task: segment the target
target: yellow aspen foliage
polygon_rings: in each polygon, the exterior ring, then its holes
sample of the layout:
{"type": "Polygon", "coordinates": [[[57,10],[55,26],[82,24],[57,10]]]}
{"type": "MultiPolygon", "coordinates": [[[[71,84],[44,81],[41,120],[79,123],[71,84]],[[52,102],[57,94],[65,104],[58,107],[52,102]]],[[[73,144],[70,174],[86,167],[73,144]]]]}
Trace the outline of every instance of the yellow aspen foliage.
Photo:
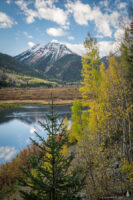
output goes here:
{"type": "Polygon", "coordinates": [[[131,96],[131,88],[129,83],[125,77],[125,71],[126,67],[123,67],[124,63],[111,55],[108,58],[108,67],[104,66],[100,59],[97,44],[95,39],[88,35],[88,38],[85,40],[84,45],[88,52],[82,57],[82,79],[80,91],[82,95],[82,99],[81,103],[76,101],[73,105],[72,110],[72,127],[71,136],[77,139],[79,146],[79,154],[82,158],[84,171],[87,175],[87,186],[86,191],[87,195],[87,199],[97,199],[102,196],[109,194],[110,191],[115,192],[118,190],[122,190],[121,185],[121,180],[117,180],[117,176],[124,176],[120,173],[125,170],[128,178],[128,188],[124,181],[123,183],[125,189],[129,189],[132,181],[132,171],[133,151],[132,147],[133,135],[133,108],[131,96]],[[122,166],[122,171],[119,167],[121,158],[127,159],[122,166]],[[117,174],[115,171],[118,167],[117,174]],[[83,117],[83,113],[85,113],[84,119],[83,117]],[[82,109],[85,108],[85,111],[82,109]]]}
{"type": "Polygon", "coordinates": [[[133,161],[131,162],[127,161],[124,157],[124,159],[122,159],[122,163],[120,168],[121,168],[122,173],[126,175],[127,179],[128,179],[127,182],[133,183],[133,161]]]}
{"type": "Polygon", "coordinates": [[[65,156],[69,155],[68,154],[68,149],[67,145],[64,145],[62,150],[62,154],[65,156]]]}
{"type": "Polygon", "coordinates": [[[97,43],[95,38],[92,38],[88,33],[88,37],[85,41],[84,44],[85,48],[89,51],[82,57],[82,65],[83,67],[81,73],[82,73],[83,81],[81,82],[82,86],[80,89],[80,91],[82,95],[85,107],[86,106],[88,106],[88,100],[96,97],[97,95],[97,91],[99,87],[100,79],[100,71],[99,66],[100,60],[97,43]]]}
{"type": "Polygon", "coordinates": [[[71,115],[72,124],[70,138],[70,142],[79,141],[82,137],[85,131],[85,129],[88,123],[87,120],[87,116],[88,116],[87,112],[82,110],[81,103],[77,100],[75,100],[72,107],[72,117],[71,115]]]}

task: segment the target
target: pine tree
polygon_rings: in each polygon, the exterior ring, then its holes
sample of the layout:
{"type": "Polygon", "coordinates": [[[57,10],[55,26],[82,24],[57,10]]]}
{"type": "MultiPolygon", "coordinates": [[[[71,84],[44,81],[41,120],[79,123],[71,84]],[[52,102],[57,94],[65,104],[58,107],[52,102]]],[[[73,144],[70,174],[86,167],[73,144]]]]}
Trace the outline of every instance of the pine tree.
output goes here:
{"type": "Polygon", "coordinates": [[[84,185],[84,176],[82,179],[79,175],[79,169],[72,169],[72,162],[75,154],[71,153],[67,156],[63,155],[62,151],[64,146],[68,143],[68,136],[66,133],[66,127],[62,126],[63,122],[59,124],[57,114],[54,114],[53,102],[52,104],[50,116],[48,114],[45,123],[40,122],[40,125],[47,131],[48,135],[48,139],[45,141],[43,137],[42,137],[37,133],[34,134],[39,138],[40,142],[32,140],[34,145],[38,148],[38,155],[40,156],[32,155],[30,158],[31,171],[27,171],[24,169],[22,169],[26,177],[23,179],[19,180],[21,186],[25,186],[23,191],[21,190],[22,197],[27,200],[81,200],[80,196],[79,192],[80,192],[84,185]]]}

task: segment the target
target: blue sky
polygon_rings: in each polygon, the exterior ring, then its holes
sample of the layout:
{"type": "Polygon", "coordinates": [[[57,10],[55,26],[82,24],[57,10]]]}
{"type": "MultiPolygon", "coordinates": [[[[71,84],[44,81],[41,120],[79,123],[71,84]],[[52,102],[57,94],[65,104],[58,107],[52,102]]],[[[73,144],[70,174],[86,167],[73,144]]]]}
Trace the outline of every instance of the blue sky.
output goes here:
{"type": "Polygon", "coordinates": [[[127,11],[128,1],[126,0],[0,0],[0,52],[9,54],[13,56],[16,55],[38,43],[46,44],[51,41],[55,40],[65,44],[73,51],[81,55],[84,53],[83,41],[86,37],[88,32],[93,36],[97,37],[99,47],[101,56],[107,55],[111,51],[115,51],[117,47],[117,43],[118,39],[122,37],[124,30],[122,26],[120,26],[120,21],[121,17],[127,15],[127,11]]]}

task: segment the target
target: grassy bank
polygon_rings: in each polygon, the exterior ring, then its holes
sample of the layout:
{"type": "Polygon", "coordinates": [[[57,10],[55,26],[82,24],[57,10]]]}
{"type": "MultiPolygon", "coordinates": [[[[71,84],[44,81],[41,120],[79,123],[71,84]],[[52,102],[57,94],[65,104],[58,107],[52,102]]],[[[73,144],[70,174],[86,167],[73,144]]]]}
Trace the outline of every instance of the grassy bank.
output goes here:
{"type": "Polygon", "coordinates": [[[54,104],[60,105],[67,104],[72,104],[73,100],[76,99],[80,99],[81,97],[79,93],[78,88],[29,88],[10,88],[6,89],[0,89],[0,107],[5,108],[13,108],[21,106],[23,104],[37,104],[48,105],[51,101],[51,93],[52,95],[54,100],[54,104]]]}
{"type": "Polygon", "coordinates": [[[4,103],[6,102],[1,102],[0,105],[1,110],[2,109],[6,109],[17,108],[21,107],[22,104],[21,104],[17,103],[19,104],[13,103],[8,103],[10,102],[4,103]]]}

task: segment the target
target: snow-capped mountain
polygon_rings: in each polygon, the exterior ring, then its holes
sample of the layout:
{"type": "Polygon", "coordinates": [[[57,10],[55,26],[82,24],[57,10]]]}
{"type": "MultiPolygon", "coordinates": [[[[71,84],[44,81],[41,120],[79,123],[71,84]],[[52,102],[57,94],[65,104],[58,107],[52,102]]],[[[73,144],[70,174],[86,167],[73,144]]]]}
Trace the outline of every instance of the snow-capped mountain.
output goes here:
{"type": "Polygon", "coordinates": [[[30,65],[34,70],[39,72],[43,74],[45,74],[45,76],[49,78],[67,81],[75,81],[75,82],[80,80],[81,78],[81,67],[82,69],[81,61],[81,57],[78,55],[74,53],[65,45],[55,41],[53,41],[45,45],[43,45],[37,44],[30,49],[16,56],[15,59],[16,59],[23,63],[30,65]]]}
{"type": "Polygon", "coordinates": [[[73,52],[69,49],[63,44],[62,44],[55,42],[50,42],[49,44],[43,45],[37,44],[30,49],[27,50],[20,54],[14,57],[17,59],[22,62],[29,64],[32,64],[43,58],[43,60],[47,59],[48,61],[48,65],[50,65],[64,56],[69,54],[73,54],[73,52]]]}
{"type": "MultiPolygon", "coordinates": [[[[34,71],[44,75],[48,78],[54,80],[59,80],[69,82],[76,82],[81,80],[81,68],[82,70],[81,56],[74,53],[68,48],[63,44],[59,42],[53,41],[45,45],[43,45],[37,44],[30,49],[14,57],[18,60],[23,64],[24,63],[30,65],[30,66],[34,71]]],[[[105,64],[106,68],[108,65],[108,61],[106,57],[105,57],[101,59],[105,64]]],[[[22,71],[25,70],[23,67],[22,71]]]]}

